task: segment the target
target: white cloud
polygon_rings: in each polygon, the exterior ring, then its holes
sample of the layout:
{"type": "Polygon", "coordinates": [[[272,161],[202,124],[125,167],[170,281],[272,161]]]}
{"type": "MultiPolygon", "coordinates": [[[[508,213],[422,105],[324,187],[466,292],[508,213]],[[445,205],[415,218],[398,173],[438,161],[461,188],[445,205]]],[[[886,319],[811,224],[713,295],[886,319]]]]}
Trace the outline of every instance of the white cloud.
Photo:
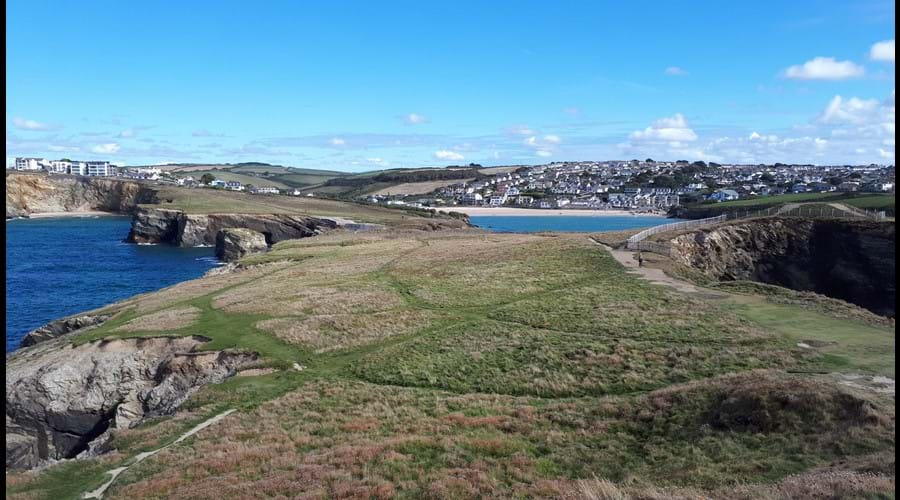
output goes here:
{"type": "Polygon", "coordinates": [[[763,135],[753,131],[747,140],[754,141],[774,142],[778,140],[778,136],[773,134],[767,135],[763,135]]]}
{"type": "Polygon", "coordinates": [[[673,66],[668,67],[664,70],[664,74],[670,76],[687,76],[688,72],[682,68],[673,66]]]}
{"type": "Polygon", "coordinates": [[[106,143],[104,144],[99,144],[92,147],[91,150],[92,152],[100,154],[112,154],[116,153],[120,150],[120,146],[115,143],[106,143]]]}
{"type": "Polygon", "coordinates": [[[455,161],[464,159],[464,156],[458,153],[452,151],[446,150],[437,150],[433,155],[436,159],[445,160],[453,160],[455,161]]]}
{"type": "Polygon", "coordinates": [[[785,70],[785,76],[792,79],[811,80],[839,80],[862,77],[865,73],[864,68],[850,61],[837,61],[833,58],[829,57],[817,57],[803,64],[791,66],[785,70]]]}
{"type": "Polygon", "coordinates": [[[134,130],[130,129],[121,132],[118,136],[118,137],[123,138],[133,138],[136,134],[134,130]]]}
{"type": "Polygon", "coordinates": [[[335,137],[330,139],[329,143],[333,146],[338,147],[345,146],[347,142],[343,139],[338,137],[335,137]]]}
{"type": "Polygon", "coordinates": [[[880,41],[871,46],[869,58],[877,61],[895,62],[895,39],[880,41]]]}
{"type": "Polygon", "coordinates": [[[552,156],[552,153],[549,151],[543,150],[539,150],[535,152],[536,155],[540,157],[548,157],[552,156]]]}
{"type": "Polygon", "coordinates": [[[403,117],[403,121],[407,124],[420,124],[427,123],[429,120],[425,116],[415,113],[409,113],[403,117]]]}
{"type": "Polygon", "coordinates": [[[655,121],[648,127],[642,131],[634,131],[630,136],[631,140],[646,141],[679,142],[688,142],[695,141],[697,137],[696,133],[690,128],[685,118],[680,113],[670,117],[662,118],[655,121]]]}
{"type": "Polygon", "coordinates": [[[825,110],[818,118],[819,122],[825,124],[836,124],[840,123],[863,124],[870,122],[875,118],[878,112],[881,107],[881,103],[875,99],[869,99],[865,100],[854,97],[845,100],[842,96],[836,95],[829,103],[825,110]]]}
{"type": "Polygon", "coordinates": [[[52,130],[54,127],[48,124],[39,122],[32,120],[16,117],[12,119],[13,125],[17,128],[22,130],[39,131],[52,130]]]}
{"type": "Polygon", "coordinates": [[[551,135],[545,135],[543,139],[545,142],[553,144],[557,144],[561,142],[561,140],[559,136],[550,134],[551,135]]]}
{"type": "Polygon", "coordinates": [[[888,151],[880,148],[878,149],[879,155],[880,157],[886,159],[893,159],[894,157],[894,152],[892,151],[888,151]]]}

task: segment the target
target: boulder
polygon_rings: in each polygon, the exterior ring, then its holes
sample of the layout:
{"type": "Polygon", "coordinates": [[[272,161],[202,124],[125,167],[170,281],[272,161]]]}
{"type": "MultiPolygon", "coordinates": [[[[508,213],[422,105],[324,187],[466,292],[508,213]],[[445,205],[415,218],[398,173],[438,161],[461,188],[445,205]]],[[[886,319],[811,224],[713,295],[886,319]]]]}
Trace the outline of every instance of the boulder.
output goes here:
{"type": "Polygon", "coordinates": [[[249,253],[262,252],[266,251],[268,247],[265,236],[261,233],[256,231],[240,228],[226,228],[220,230],[216,236],[215,254],[220,260],[228,262],[238,260],[249,253]]]}

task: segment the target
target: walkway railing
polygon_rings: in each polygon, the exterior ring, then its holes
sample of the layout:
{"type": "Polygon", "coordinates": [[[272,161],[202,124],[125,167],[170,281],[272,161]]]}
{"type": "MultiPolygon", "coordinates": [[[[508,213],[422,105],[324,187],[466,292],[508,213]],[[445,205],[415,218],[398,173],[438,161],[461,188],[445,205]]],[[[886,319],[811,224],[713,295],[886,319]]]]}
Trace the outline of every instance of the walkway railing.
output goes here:
{"type": "Polygon", "coordinates": [[[640,250],[637,244],[653,234],[671,231],[676,231],[715,224],[722,222],[729,218],[724,214],[719,216],[709,218],[694,220],[683,221],[675,223],[670,223],[652,227],[635,234],[627,239],[626,248],[640,250]]]}

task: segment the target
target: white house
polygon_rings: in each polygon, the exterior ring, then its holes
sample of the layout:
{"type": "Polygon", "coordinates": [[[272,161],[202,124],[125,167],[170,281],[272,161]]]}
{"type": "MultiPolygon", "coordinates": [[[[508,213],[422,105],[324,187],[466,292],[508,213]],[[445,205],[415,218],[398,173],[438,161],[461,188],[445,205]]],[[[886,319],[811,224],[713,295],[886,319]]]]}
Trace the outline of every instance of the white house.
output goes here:
{"type": "Polygon", "coordinates": [[[715,192],[709,196],[708,200],[709,199],[719,202],[736,200],[739,198],[739,194],[736,191],[728,189],[720,189],[715,192]]]}
{"type": "Polygon", "coordinates": [[[251,193],[256,194],[278,194],[279,192],[278,188],[269,186],[262,186],[260,187],[254,187],[251,189],[251,193]]]}

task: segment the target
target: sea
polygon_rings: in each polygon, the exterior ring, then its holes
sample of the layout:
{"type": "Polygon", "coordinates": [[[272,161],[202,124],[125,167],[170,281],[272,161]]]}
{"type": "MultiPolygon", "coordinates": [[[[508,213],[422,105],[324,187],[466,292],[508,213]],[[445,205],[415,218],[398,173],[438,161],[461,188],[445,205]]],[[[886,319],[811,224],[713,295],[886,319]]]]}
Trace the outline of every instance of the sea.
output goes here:
{"type": "Polygon", "coordinates": [[[181,248],[164,245],[136,245],[123,242],[129,231],[131,219],[126,216],[15,219],[6,221],[6,353],[15,350],[26,333],[55,319],[96,308],[138,294],[156,290],[184,281],[200,277],[208,270],[220,264],[211,248],[181,248]]]}
{"type": "Polygon", "coordinates": [[[638,216],[634,215],[616,216],[607,215],[597,216],[580,215],[576,216],[555,215],[549,216],[473,216],[468,217],[472,224],[491,231],[521,233],[547,231],[587,232],[614,231],[650,227],[679,221],[681,219],[674,219],[661,216],[638,216]]]}

